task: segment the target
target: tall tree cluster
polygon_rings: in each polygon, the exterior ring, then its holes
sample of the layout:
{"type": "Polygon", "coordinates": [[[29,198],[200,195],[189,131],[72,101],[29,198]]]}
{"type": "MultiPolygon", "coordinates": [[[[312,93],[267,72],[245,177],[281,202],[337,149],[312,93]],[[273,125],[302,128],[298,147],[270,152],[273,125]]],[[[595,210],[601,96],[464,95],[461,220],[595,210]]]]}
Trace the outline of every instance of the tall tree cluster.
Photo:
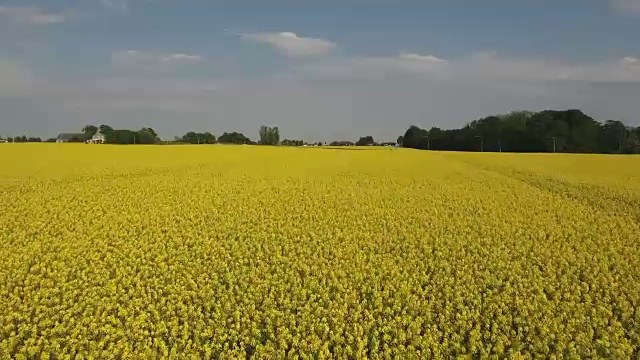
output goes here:
{"type": "Polygon", "coordinates": [[[179,141],[191,144],[216,144],[216,139],[215,135],[214,135],[209,132],[200,133],[192,132],[188,132],[180,138],[179,141]]]}
{"type": "MultiPolygon", "coordinates": [[[[135,131],[124,129],[114,129],[108,125],[101,125],[97,128],[105,137],[106,143],[111,144],[154,144],[158,142],[159,138],[156,132],[151,128],[143,128],[137,131],[135,131]]],[[[87,135],[94,130],[92,126],[86,126],[82,131],[87,135]]],[[[97,133],[96,130],[93,134],[97,133]]]]}
{"type": "Polygon", "coordinates": [[[232,132],[230,133],[224,132],[218,139],[218,143],[229,144],[251,144],[252,142],[250,139],[241,133],[236,132],[232,132]]]}
{"type": "Polygon", "coordinates": [[[281,143],[281,145],[286,146],[302,146],[304,145],[304,141],[302,140],[294,140],[284,139],[281,143]]]}
{"type": "MultiPolygon", "coordinates": [[[[618,120],[610,120],[600,123],[576,108],[562,111],[548,110],[538,112],[516,111],[505,114],[494,115],[471,121],[461,128],[455,129],[443,129],[436,127],[425,129],[412,125],[397,139],[396,143],[408,148],[437,150],[507,152],[556,152],[579,153],[609,153],[613,154],[640,153],[640,127],[630,127],[618,120]]],[[[151,128],[143,128],[137,131],[122,129],[114,129],[108,125],[88,125],[82,128],[82,133],[68,141],[75,142],[83,142],[99,132],[105,135],[108,144],[153,144],[160,141],[157,133],[151,128]]],[[[210,132],[201,133],[190,131],[180,137],[175,137],[175,142],[194,144],[256,144],[250,139],[239,132],[225,132],[218,138],[210,132]]],[[[303,146],[304,141],[284,139],[281,143],[279,128],[262,125],[259,130],[259,144],[267,145],[303,146]]],[[[357,142],[345,141],[331,141],[332,146],[378,145],[372,136],[362,136],[357,142]]],[[[6,139],[10,142],[41,142],[41,138],[22,136],[6,139]]],[[[380,145],[391,145],[394,143],[383,143],[380,145]]],[[[55,138],[47,140],[55,143],[55,138]]]]}
{"type": "Polygon", "coordinates": [[[259,134],[260,139],[258,144],[265,145],[278,145],[280,142],[280,136],[278,127],[269,127],[264,125],[260,127],[259,134]]]}
{"type": "Polygon", "coordinates": [[[487,117],[472,121],[462,128],[458,129],[444,130],[436,127],[426,130],[412,125],[401,138],[404,147],[420,149],[465,151],[547,152],[590,153],[640,153],[640,128],[627,127],[622,122],[611,120],[601,123],[578,110],[573,109],[564,111],[549,110],[538,112],[521,111],[487,117]]]}
{"type": "Polygon", "coordinates": [[[82,130],[86,137],[90,138],[92,137],[98,132],[99,128],[93,125],[86,125],[82,130]]]}
{"type": "Polygon", "coordinates": [[[21,135],[23,136],[8,137],[4,139],[0,136],[0,140],[4,140],[8,142],[12,143],[16,143],[37,142],[42,142],[42,139],[39,137],[29,137],[25,135],[21,135]]]}
{"type": "Polygon", "coordinates": [[[372,136],[363,136],[365,137],[360,137],[358,141],[356,143],[357,146],[370,146],[375,144],[375,142],[372,136]]]}

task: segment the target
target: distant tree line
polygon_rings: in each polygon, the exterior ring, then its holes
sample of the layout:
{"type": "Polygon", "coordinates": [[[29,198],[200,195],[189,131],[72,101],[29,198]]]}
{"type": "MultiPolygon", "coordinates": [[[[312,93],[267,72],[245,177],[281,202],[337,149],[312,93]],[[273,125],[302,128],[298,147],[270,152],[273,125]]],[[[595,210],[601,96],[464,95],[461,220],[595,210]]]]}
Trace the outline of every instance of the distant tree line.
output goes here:
{"type": "Polygon", "coordinates": [[[284,139],[281,143],[281,145],[286,146],[302,146],[306,143],[302,140],[294,140],[284,139]]]}
{"type": "MultiPolygon", "coordinates": [[[[379,143],[370,135],[360,137],[356,142],[348,141],[340,141],[309,143],[299,140],[280,139],[279,127],[261,126],[258,133],[259,141],[255,142],[243,134],[236,132],[225,132],[217,138],[210,132],[199,133],[191,131],[171,141],[165,141],[161,143],[210,144],[218,143],[227,144],[248,144],[298,146],[355,146],[399,145],[409,148],[432,150],[506,152],[556,152],[579,153],[640,153],[640,127],[630,127],[618,120],[610,120],[600,123],[577,109],[561,111],[547,110],[538,112],[518,111],[500,115],[494,115],[471,121],[462,128],[454,129],[442,129],[434,126],[427,130],[414,125],[410,126],[396,141],[379,143]]],[[[83,142],[89,139],[99,131],[105,136],[106,144],[152,144],[162,142],[153,128],[143,128],[137,131],[122,129],[115,129],[107,125],[88,125],[83,128],[81,134],[71,134],[70,142],[83,142]]],[[[4,139],[9,142],[42,142],[39,137],[28,137],[23,135],[4,139]]],[[[46,142],[56,142],[53,138],[46,142]]]]}
{"type": "Polygon", "coordinates": [[[252,140],[245,136],[244,134],[236,132],[232,132],[230,133],[224,132],[218,139],[218,143],[227,144],[255,144],[252,140]]]}
{"type": "Polygon", "coordinates": [[[362,137],[356,142],[356,146],[370,146],[375,145],[375,142],[372,136],[364,136],[366,137],[362,137]]]}
{"type": "Polygon", "coordinates": [[[611,120],[600,123],[579,110],[573,109],[564,111],[549,110],[538,112],[517,111],[502,115],[491,116],[472,121],[462,128],[445,130],[436,127],[426,130],[412,125],[398,141],[403,147],[419,149],[465,151],[518,152],[556,152],[579,153],[640,153],[640,127],[635,128],[626,126],[621,121],[611,120]]]}
{"type": "Polygon", "coordinates": [[[115,130],[105,125],[101,125],[99,129],[106,137],[106,143],[111,144],[152,144],[156,143],[171,144],[214,144],[218,143],[225,144],[256,144],[242,133],[234,132],[225,132],[217,138],[210,132],[206,132],[202,133],[190,131],[181,136],[175,137],[173,141],[162,141],[154,130],[150,128],[143,128],[139,131],[123,130],[115,130]]]}
{"type": "Polygon", "coordinates": [[[176,141],[192,144],[216,144],[216,139],[215,135],[214,135],[209,132],[201,133],[192,132],[188,132],[181,137],[177,138],[176,141]]]}
{"type": "MultiPolygon", "coordinates": [[[[137,131],[134,131],[126,129],[114,129],[108,125],[100,125],[98,129],[105,137],[106,143],[113,144],[152,144],[156,143],[160,140],[156,132],[151,128],[143,128],[137,131]]],[[[94,126],[88,126],[84,129],[90,128],[89,132],[85,131],[89,139],[97,132],[94,126]]]]}
{"type": "Polygon", "coordinates": [[[0,140],[4,140],[7,142],[16,143],[37,142],[42,142],[42,139],[39,137],[28,137],[25,135],[21,135],[23,136],[7,137],[6,139],[0,136],[0,140]]]}
{"type": "Polygon", "coordinates": [[[355,146],[355,143],[351,141],[333,141],[329,143],[329,146],[355,146]]]}

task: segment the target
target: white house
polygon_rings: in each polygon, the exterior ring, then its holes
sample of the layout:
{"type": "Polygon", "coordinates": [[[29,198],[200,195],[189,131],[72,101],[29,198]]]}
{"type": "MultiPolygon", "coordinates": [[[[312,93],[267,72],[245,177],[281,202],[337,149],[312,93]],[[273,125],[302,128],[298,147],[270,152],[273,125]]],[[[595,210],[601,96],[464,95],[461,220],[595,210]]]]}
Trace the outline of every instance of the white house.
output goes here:
{"type": "Polygon", "coordinates": [[[87,140],[87,143],[98,144],[103,144],[107,141],[103,133],[98,132],[94,135],[93,135],[91,139],[87,140]]]}

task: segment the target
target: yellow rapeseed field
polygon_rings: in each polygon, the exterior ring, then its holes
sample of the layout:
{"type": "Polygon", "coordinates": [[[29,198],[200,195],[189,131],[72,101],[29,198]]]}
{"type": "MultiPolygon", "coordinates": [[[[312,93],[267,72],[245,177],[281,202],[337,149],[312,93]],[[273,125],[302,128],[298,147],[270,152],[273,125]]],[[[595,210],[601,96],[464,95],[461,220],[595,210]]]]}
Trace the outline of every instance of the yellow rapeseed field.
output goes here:
{"type": "Polygon", "coordinates": [[[0,359],[125,359],[282,358],[397,358],[401,359],[462,358],[638,358],[640,349],[640,156],[451,153],[382,148],[338,149],[237,146],[128,146],[53,144],[0,144],[0,359]]]}

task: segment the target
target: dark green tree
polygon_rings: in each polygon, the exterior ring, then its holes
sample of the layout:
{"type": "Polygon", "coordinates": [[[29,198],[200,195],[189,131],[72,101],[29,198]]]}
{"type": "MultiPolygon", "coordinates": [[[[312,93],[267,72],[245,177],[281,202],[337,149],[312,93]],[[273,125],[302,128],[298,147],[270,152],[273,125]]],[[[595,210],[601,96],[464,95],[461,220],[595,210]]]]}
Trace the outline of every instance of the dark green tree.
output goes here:
{"type": "Polygon", "coordinates": [[[107,125],[100,125],[99,127],[99,131],[106,136],[110,133],[114,131],[114,130],[111,126],[107,125]]]}
{"type": "Polygon", "coordinates": [[[191,132],[187,132],[181,139],[182,142],[193,144],[215,144],[216,140],[215,136],[209,132],[201,133],[191,132]]]}
{"type": "Polygon", "coordinates": [[[408,148],[423,149],[427,149],[427,145],[429,136],[429,132],[414,125],[411,125],[405,133],[403,137],[403,146],[408,148]]]}
{"type": "Polygon", "coordinates": [[[472,121],[462,128],[447,130],[432,128],[428,132],[415,126],[409,127],[404,137],[404,147],[425,149],[425,139],[428,148],[435,150],[479,151],[482,143],[485,151],[540,152],[560,152],[593,153],[599,152],[612,153],[637,153],[638,129],[628,128],[620,121],[611,120],[601,124],[576,108],[563,111],[546,110],[536,113],[524,111],[518,111],[496,116],[491,116],[472,121]]]}
{"type": "Polygon", "coordinates": [[[288,146],[302,146],[304,143],[304,141],[300,140],[294,140],[284,139],[281,143],[281,145],[288,146]]]}
{"type": "Polygon", "coordinates": [[[269,127],[264,125],[260,127],[259,134],[260,139],[258,144],[265,145],[278,145],[280,142],[280,136],[278,127],[269,127]]]}
{"type": "Polygon", "coordinates": [[[151,134],[153,137],[159,141],[160,139],[158,135],[155,130],[149,127],[145,127],[141,129],[151,134]]]}
{"type": "Polygon", "coordinates": [[[640,127],[636,128],[631,127],[627,128],[627,133],[623,147],[623,152],[629,154],[640,154],[640,127]]]}
{"type": "Polygon", "coordinates": [[[241,133],[234,132],[230,133],[225,132],[218,138],[218,142],[220,143],[231,144],[250,144],[251,140],[241,133]]]}
{"type": "Polygon", "coordinates": [[[157,135],[153,129],[147,128],[143,128],[135,133],[135,143],[138,144],[153,144],[159,141],[159,139],[157,135]]]}
{"type": "Polygon", "coordinates": [[[87,126],[83,127],[82,132],[89,138],[93,136],[98,132],[99,128],[93,125],[85,125],[87,126]]]}
{"type": "Polygon", "coordinates": [[[360,137],[358,141],[356,143],[357,146],[369,146],[374,145],[375,142],[372,136],[366,136],[364,137],[360,137]]]}
{"type": "Polygon", "coordinates": [[[601,126],[600,139],[600,143],[602,152],[609,153],[621,153],[623,152],[628,135],[628,131],[626,126],[622,122],[613,120],[608,120],[601,126]]]}

